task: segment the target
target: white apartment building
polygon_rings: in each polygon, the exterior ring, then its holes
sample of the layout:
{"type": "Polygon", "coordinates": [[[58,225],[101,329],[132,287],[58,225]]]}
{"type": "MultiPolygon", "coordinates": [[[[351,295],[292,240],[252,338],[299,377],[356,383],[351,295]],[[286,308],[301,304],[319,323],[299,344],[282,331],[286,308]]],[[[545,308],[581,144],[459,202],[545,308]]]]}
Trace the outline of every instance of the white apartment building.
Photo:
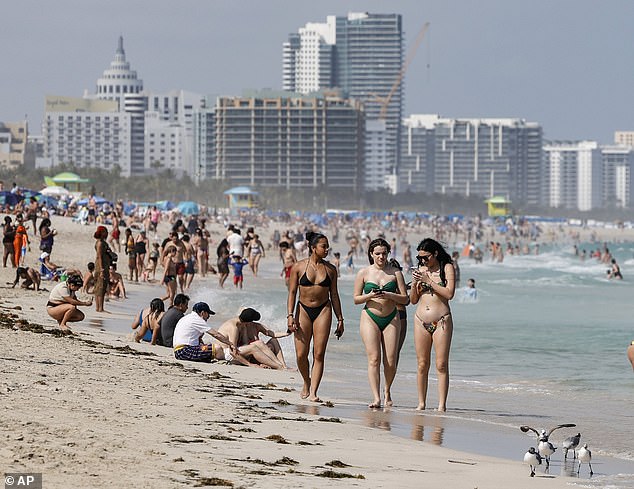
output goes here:
{"type": "Polygon", "coordinates": [[[47,96],[45,114],[42,130],[44,142],[44,159],[49,161],[50,165],[70,164],[79,167],[95,167],[110,171],[118,164],[123,176],[129,176],[131,171],[130,150],[130,132],[131,118],[130,114],[118,111],[118,101],[112,101],[54,96],[47,96]]]}
{"type": "Polygon", "coordinates": [[[336,35],[336,16],[327,16],[327,23],[308,23],[303,27],[298,29],[298,33],[289,35],[288,41],[283,44],[283,90],[307,94],[332,86],[332,56],[336,35]]]}
{"type": "Polygon", "coordinates": [[[609,208],[613,207],[620,208],[630,208],[634,207],[634,202],[632,199],[632,186],[634,182],[634,146],[618,145],[611,146],[602,146],[601,148],[603,171],[603,205],[609,208]]]}
{"type": "Polygon", "coordinates": [[[28,126],[26,121],[20,122],[0,122],[0,168],[4,169],[9,168],[15,169],[24,165],[27,147],[28,131],[28,126]]]}
{"type": "Polygon", "coordinates": [[[118,102],[118,110],[123,111],[125,104],[124,100],[126,94],[139,94],[143,89],[143,81],[137,77],[137,72],[131,69],[130,64],[126,59],[125,52],[123,46],[123,38],[121,35],[118,40],[118,44],[114,59],[111,63],[109,68],[104,71],[101,77],[97,80],[96,93],[97,98],[103,100],[114,100],[118,102]]]}
{"type": "Polygon", "coordinates": [[[597,142],[593,141],[575,141],[571,142],[552,142],[544,145],[544,156],[549,173],[549,206],[588,211],[602,206],[603,180],[601,151],[597,142]]]}
{"type": "Polygon", "coordinates": [[[542,150],[542,130],[540,125],[520,119],[500,118],[443,118],[435,114],[414,114],[404,120],[401,143],[401,160],[398,168],[399,182],[399,191],[432,192],[467,196],[476,195],[484,197],[503,196],[517,203],[541,204],[540,194],[544,185],[542,150]]]}
{"type": "Polygon", "coordinates": [[[389,175],[395,173],[388,167],[386,155],[386,129],[384,120],[366,120],[365,131],[364,176],[364,189],[372,191],[387,189],[393,194],[397,194],[397,187],[395,178],[390,179],[389,175]]]}
{"type": "Polygon", "coordinates": [[[623,145],[627,146],[634,147],[634,131],[615,131],[614,142],[617,145],[623,145]]]}
{"type": "Polygon", "coordinates": [[[147,99],[147,109],[145,113],[145,162],[144,167],[146,172],[156,167],[158,163],[162,169],[172,169],[178,176],[184,173],[194,177],[198,171],[198,165],[194,163],[194,114],[204,107],[204,97],[198,94],[181,90],[175,90],[165,93],[144,92],[143,96],[147,99]]]}

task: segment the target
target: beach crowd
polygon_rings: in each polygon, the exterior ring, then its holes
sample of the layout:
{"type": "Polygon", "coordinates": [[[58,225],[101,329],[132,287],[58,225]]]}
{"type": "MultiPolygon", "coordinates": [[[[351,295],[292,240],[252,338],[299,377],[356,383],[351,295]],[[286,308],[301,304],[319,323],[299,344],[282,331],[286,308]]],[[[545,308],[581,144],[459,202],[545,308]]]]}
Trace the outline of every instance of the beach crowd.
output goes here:
{"type": "MultiPolygon", "coordinates": [[[[525,219],[494,221],[486,219],[392,213],[298,215],[249,212],[233,215],[201,208],[199,213],[188,216],[151,206],[127,211],[123,201],[98,205],[92,195],[84,208],[67,207],[65,214],[79,225],[94,226],[94,260],[85,264],[85,271],[59,263],[64,254],[53,260],[57,231],[52,227],[50,210],[33,198],[23,200],[15,208],[6,208],[3,223],[3,267],[11,266],[17,271],[12,285],[39,290],[45,280],[52,285],[45,308],[61,329],[70,333],[69,324],[86,318],[80,308],[95,305],[96,312],[104,312],[109,301],[128,300],[126,283],[145,282],[165,289],[146,305],[139,304],[139,311],[132,320],[135,341],[172,348],[176,359],[190,361],[225,361],[243,365],[279,369],[288,368],[278,339],[293,335],[297,366],[303,380],[300,397],[317,402],[332,325],[337,339],[346,331],[337,282],[342,271],[355,273],[353,301],[362,307],[359,320],[360,335],[366,349],[372,408],[392,405],[391,387],[408,329],[406,307],[414,307],[413,335],[417,359],[418,410],[425,409],[432,348],[438,382],[438,411],[445,411],[449,387],[449,361],[453,327],[450,303],[460,285],[460,260],[503,262],[505,255],[540,254],[540,244],[566,239],[572,242],[579,260],[596,260],[608,266],[607,278],[624,279],[606,243],[599,244],[597,235],[589,235],[597,249],[580,249],[580,233],[561,226],[545,226],[525,219]],[[245,285],[245,269],[249,280],[258,280],[260,262],[268,255],[280,261],[280,287],[287,287],[287,331],[276,331],[261,322],[261,313],[249,306],[214,329],[207,322],[215,313],[207,302],[197,302],[190,307],[189,291],[212,275],[222,289],[230,275],[237,294],[245,285]],[[411,235],[434,236],[420,240],[412,251],[411,235]],[[213,339],[207,343],[202,340],[206,333],[213,339]]],[[[475,279],[467,279],[468,296],[476,299],[475,279]]],[[[634,344],[627,351],[634,368],[634,344]]]]}

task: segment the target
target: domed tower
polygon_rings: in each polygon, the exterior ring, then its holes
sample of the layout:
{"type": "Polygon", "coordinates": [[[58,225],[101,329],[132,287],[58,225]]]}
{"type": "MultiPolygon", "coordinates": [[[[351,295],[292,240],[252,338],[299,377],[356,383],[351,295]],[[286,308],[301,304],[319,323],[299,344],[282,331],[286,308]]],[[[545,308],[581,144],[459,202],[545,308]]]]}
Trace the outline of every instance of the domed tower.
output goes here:
{"type": "Polygon", "coordinates": [[[126,94],[139,94],[143,89],[143,81],[137,78],[137,72],[130,69],[130,63],[126,61],[125,52],[123,46],[123,38],[121,35],[118,40],[118,44],[114,59],[111,63],[109,68],[104,71],[102,77],[97,80],[97,98],[109,100],[118,100],[120,110],[124,110],[124,99],[126,94]]]}

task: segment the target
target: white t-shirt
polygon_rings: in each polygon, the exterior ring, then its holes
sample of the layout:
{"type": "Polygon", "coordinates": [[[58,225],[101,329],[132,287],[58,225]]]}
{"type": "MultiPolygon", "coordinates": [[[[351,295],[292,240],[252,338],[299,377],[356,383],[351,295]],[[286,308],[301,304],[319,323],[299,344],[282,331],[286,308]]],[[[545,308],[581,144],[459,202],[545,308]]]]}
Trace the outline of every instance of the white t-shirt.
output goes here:
{"type": "Polygon", "coordinates": [[[232,233],[231,235],[227,237],[227,241],[229,245],[229,251],[230,255],[238,255],[242,256],[243,252],[243,247],[244,241],[241,235],[236,233],[232,233]]]}
{"type": "Polygon", "coordinates": [[[174,331],[173,342],[174,347],[181,345],[195,346],[200,344],[199,340],[202,334],[206,333],[210,328],[206,321],[195,312],[192,312],[182,317],[177,323],[174,331]]]}
{"type": "Polygon", "coordinates": [[[49,302],[58,304],[65,303],[65,297],[71,297],[76,298],[75,293],[71,291],[68,286],[67,282],[59,282],[51,291],[49,297],[49,302]]]}

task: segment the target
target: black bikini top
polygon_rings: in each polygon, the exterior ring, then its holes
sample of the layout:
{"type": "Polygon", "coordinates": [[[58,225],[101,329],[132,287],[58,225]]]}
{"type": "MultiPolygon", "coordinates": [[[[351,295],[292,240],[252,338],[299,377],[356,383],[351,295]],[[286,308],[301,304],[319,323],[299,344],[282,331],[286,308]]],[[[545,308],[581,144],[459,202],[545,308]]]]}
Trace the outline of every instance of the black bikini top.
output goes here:
{"type": "Polygon", "coordinates": [[[308,262],[304,273],[301,277],[299,281],[299,285],[302,286],[310,287],[314,286],[329,287],[331,286],[331,280],[326,268],[326,277],[320,283],[316,284],[310,281],[310,280],[307,276],[306,272],[308,267],[308,262]]]}

